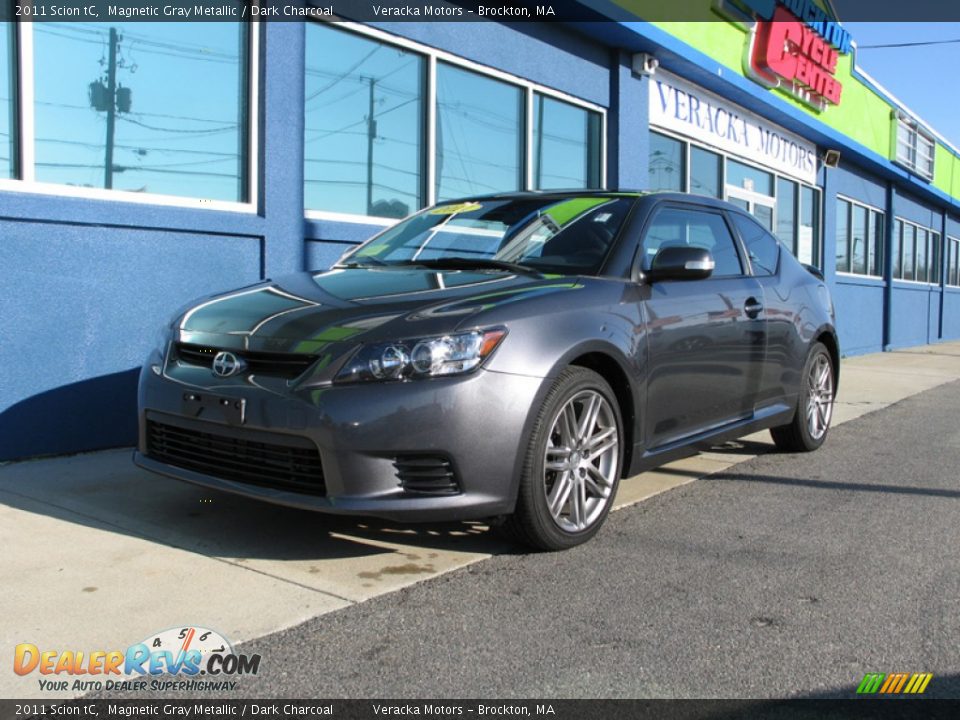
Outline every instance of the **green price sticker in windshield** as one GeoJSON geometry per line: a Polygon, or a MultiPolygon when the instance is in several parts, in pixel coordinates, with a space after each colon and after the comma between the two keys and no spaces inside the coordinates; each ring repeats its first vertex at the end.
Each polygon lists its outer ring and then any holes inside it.
{"type": "Polygon", "coordinates": [[[436,215],[450,215],[471,212],[481,209],[482,205],[477,202],[465,202],[451,205],[439,206],[429,211],[429,214],[436,215]]]}

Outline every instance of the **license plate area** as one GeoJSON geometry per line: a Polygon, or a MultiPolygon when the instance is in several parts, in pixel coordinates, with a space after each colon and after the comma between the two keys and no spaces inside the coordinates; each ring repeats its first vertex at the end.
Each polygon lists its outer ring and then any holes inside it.
{"type": "Polygon", "coordinates": [[[244,425],[246,418],[246,402],[245,398],[228,397],[205,393],[187,392],[183,394],[182,411],[185,416],[215,421],[221,420],[230,425],[244,425]]]}

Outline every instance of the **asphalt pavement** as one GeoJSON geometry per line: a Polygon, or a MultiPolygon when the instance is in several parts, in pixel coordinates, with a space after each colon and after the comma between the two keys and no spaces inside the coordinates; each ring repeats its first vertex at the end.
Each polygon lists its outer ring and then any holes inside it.
{"type": "Polygon", "coordinates": [[[926,696],[960,698],[960,382],[951,382],[836,427],[820,451],[804,455],[776,454],[766,445],[734,442],[718,450],[759,456],[612,514],[600,534],[587,545],[562,553],[500,555],[246,643],[239,650],[264,657],[259,676],[242,679],[243,697],[541,698],[701,698],[851,697],[866,672],[933,672],[926,696]]]}

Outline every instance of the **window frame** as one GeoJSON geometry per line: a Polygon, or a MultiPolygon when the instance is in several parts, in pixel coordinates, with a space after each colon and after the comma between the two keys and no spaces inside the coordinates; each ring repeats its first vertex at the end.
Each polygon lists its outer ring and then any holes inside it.
{"type": "MultiPolygon", "coordinates": [[[[942,284],[944,272],[944,249],[945,245],[942,233],[938,230],[909,220],[901,216],[895,216],[895,234],[898,222],[902,233],[899,239],[899,248],[898,257],[893,258],[892,271],[892,281],[927,286],[938,286],[942,284]],[[916,280],[917,268],[918,248],[921,230],[925,232],[927,236],[926,250],[928,250],[936,244],[939,246],[936,253],[936,279],[932,279],[916,280]],[[915,278],[903,278],[903,236],[909,227],[913,228],[914,236],[911,271],[915,278]],[[898,262],[900,272],[897,274],[898,262]]],[[[934,255],[926,252],[926,274],[929,279],[931,261],[934,255]]]]}
{"type": "Polygon", "coordinates": [[[891,160],[931,183],[934,179],[937,142],[932,132],[928,130],[917,120],[901,112],[893,112],[893,131],[891,135],[891,160]],[[930,149],[930,155],[922,152],[928,145],[930,149]],[[901,139],[901,132],[905,133],[905,138],[901,139]],[[923,139],[924,145],[920,145],[923,139]]]}
{"type": "MultiPolygon", "coordinates": [[[[847,255],[849,270],[841,270],[835,266],[835,270],[838,276],[860,278],[883,279],[886,255],[886,212],[881,208],[838,193],[835,198],[839,207],[839,202],[846,202],[849,207],[849,214],[847,220],[847,255]],[[879,215],[881,224],[878,233],[876,249],[879,253],[879,260],[880,274],[870,272],[870,264],[871,255],[869,241],[865,237],[864,258],[866,273],[853,272],[853,212],[858,208],[866,211],[865,233],[869,234],[871,219],[875,213],[879,215]]],[[[835,229],[838,224],[834,222],[835,229]]],[[[836,258],[836,250],[833,257],[836,258]]]]}
{"type": "MultiPolygon", "coordinates": [[[[536,150],[539,143],[542,148],[543,125],[545,117],[546,102],[538,102],[538,99],[562,102],[535,89],[532,93],[525,95],[525,101],[530,104],[530,110],[527,115],[527,122],[530,126],[529,137],[529,160],[527,172],[529,188],[538,191],[548,192],[552,190],[570,189],[565,187],[555,188],[543,188],[537,178],[538,170],[542,181],[543,169],[543,150],[536,150]],[[538,143],[538,135],[534,129],[539,129],[540,138],[538,143]]],[[[586,117],[587,151],[588,155],[584,169],[588,183],[591,176],[596,171],[598,183],[604,190],[606,183],[602,176],[603,158],[597,156],[594,169],[594,159],[589,157],[590,150],[589,139],[591,132],[591,112],[601,120],[597,132],[602,136],[604,129],[603,116],[589,109],[574,105],[573,107],[585,113],[586,117]]],[[[584,189],[591,189],[589,185],[584,189]]]]}
{"type": "MultiPolygon", "coordinates": [[[[533,124],[535,108],[535,95],[539,94],[600,115],[600,189],[606,189],[608,180],[607,143],[608,120],[606,108],[563,92],[512,74],[382,30],[357,23],[316,19],[307,22],[328,24],[338,30],[351,33],[422,56],[425,61],[427,75],[423,100],[424,107],[423,169],[421,180],[425,208],[436,203],[436,190],[437,64],[440,62],[506,83],[520,90],[523,110],[521,134],[522,146],[521,191],[534,190],[533,147],[533,124]]],[[[345,222],[388,227],[396,223],[398,219],[304,208],[305,219],[345,222]]]]}
{"type": "Polygon", "coordinates": [[[242,170],[246,200],[220,200],[155,193],[84,187],[37,180],[35,172],[35,143],[34,90],[35,84],[33,22],[16,22],[15,27],[15,66],[17,141],[15,145],[17,153],[17,176],[13,178],[0,178],[0,190],[28,194],[114,201],[138,205],[163,206],[254,214],[258,212],[261,190],[259,149],[261,145],[260,90],[260,73],[262,49],[262,35],[259,22],[243,23],[247,37],[247,50],[245,59],[246,89],[247,95],[245,99],[246,161],[242,170]]]}
{"type": "MultiPolygon", "coordinates": [[[[8,182],[17,180],[21,176],[23,163],[22,148],[19,139],[22,135],[20,124],[22,120],[21,109],[21,89],[22,83],[19,72],[20,62],[20,34],[17,26],[21,24],[11,20],[6,23],[7,27],[0,32],[8,32],[10,47],[10,119],[11,125],[10,130],[11,136],[7,144],[10,152],[10,177],[0,176],[0,180],[8,182]]],[[[16,6],[10,4],[11,9],[16,6]]]]}
{"type": "Polygon", "coordinates": [[[960,239],[947,235],[944,245],[946,249],[944,255],[946,262],[946,273],[944,285],[948,287],[960,288],[960,239]]]}

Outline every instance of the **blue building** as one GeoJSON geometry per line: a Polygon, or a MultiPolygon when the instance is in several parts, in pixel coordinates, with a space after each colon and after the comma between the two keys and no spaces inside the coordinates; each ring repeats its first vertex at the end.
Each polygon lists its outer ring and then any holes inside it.
{"type": "Polygon", "coordinates": [[[834,292],[843,352],[849,355],[960,338],[960,153],[855,66],[855,47],[830,19],[799,20],[782,1],[776,17],[736,14],[712,23],[437,22],[101,23],[1,23],[0,31],[0,247],[3,288],[0,310],[0,460],[134,444],[136,431],[135,392],[138,367],[173,311],[192,298],[304,269],[325,269],[345,250],[410,212],[439,200],[496,190],[583,187],[677,189],[722,196],[750,210],[804,261],[821,267],[834,292]],[[780,32],[796,33],[793,55],[755,61],[757,48],[785,44],[780,32]]]}

